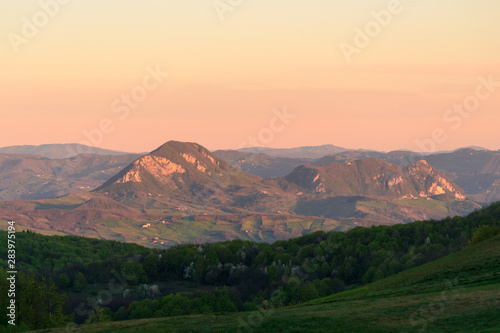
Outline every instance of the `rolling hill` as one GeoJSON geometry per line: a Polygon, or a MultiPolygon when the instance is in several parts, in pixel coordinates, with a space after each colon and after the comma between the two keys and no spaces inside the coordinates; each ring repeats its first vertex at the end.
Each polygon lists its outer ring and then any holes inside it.
{"type": "Polygon", "coordinates": [[[105,181],[118,172],[136,158],[135,154],[117,155],[100,155],[84,154],[69,158],[61,159],[51,159],[37,155],[14,154],[0,153],[0,200],[35,199],[45,199],[72,193],[87,192],[99,186],[105,181]]]}
{"type": "Polygon", "coordinates": [[[262,153],[272,156],[276,157],[297,158],[307,158],[311,159],[320,158],[326,155],[332,155],[338,153],[349,150],[344,148],[332,145],[322,145],[320,146],[309,146],[293,148],[275,148],[257,147],[243,148],[239,150],[243,152],[262,153]]]}
{"type": "Polygon", "coordinates": [[[219,150],[212,152],[218,157],[246,172],[263,178],[280,177],[285,176],[291,172],[298,166],[303,164],[312,162],[312,159],[304,158],[298,158],[278,157],[269,155],[262,153],[255,153],[232,150],[219,150]]]}
{"type": "MultiPolygon", "coordinates": [[[[498,310],[500,303],[500,235],[496,235],[473,245],[466,246],[461,251],[425,264],[382,279],[367,285],[293,306],[276,307],[269,303],[261,303],[259,311],[232,313],[221,313],[163,318],[120,321],[77,326],[70,326],[73,332],[134,332],[138,330],[152,332],[331,332],[442,332],[446,331],[469,332],[497,332],[500,325],[498,310]]],[[[56,328],[44,332],[64,332],[65,328],[56,328]]]]}

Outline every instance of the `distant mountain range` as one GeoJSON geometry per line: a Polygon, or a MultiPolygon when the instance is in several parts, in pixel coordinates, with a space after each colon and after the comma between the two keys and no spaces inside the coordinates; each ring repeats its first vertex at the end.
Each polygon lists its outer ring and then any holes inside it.
{"type": "Polygon", "coordinates": [[[52,159],[63,159],[73,157],[82,154],[111,155],[118,155],[129,154],[123,152],[99,148],[80,144],[45,144],[36,146],[32,145],[11,146],[0,148],[0,153],[21,154],[37,155],[52,159]]]}
{"type": "Polygon", "coordinates": [[[71,193],[87,192],[99,186],[105,181],[114,175],[139,156],[135,154],[117,155],[102,155],[84,154],[64,159],[51,159],[37,155],[13,154],[0,153],[0,200],[31,199],[41,199],[54,197],[71,193]]]}
{"type": "MultiPolygon", "coordinates": [[[[404,167],[417,160],[426,160],[430,165],[439,170],[463,188],[468,197],[475,201],[487,203],[500,200],[500,151],[492,151],[479,147],[471,147],[459,149],[449,152],[442,152],[425,155],[403,150],[386,153],[367,150],[349,150],[331,145],[314,147],[304,147],[288,149],[256,148],[247,148],[243,150],[258,150],[282,156],[272,156],[262,152],[237,151],[233,150],[218,150],[213,152],[216,156],[247,173],[264,178],[283,177],[289,174],[297,167],[304,164],[319,166],[331,163],[345,163],[363,159],[375,158],[404,167]],[[319,152],[333,152],[339,152],[315,158],[303,156],[314,156],[319,152]]],[[[125,167],[141,154],[130,154],[76,144],[51,144],[36,146],[16,146],[0,148],[0,200],[25,199],[42,199],[65,194],[88,191],[101,185],[112,176],[125,167]],[[80,151],[93,151],[95,154],[81,154],[78,159],[62,157],[80,151]]]]}
{"type": "MultiPolygon", "coordinates": [[[[20,186],[10,183],[2,193],[26,192],[24,198],[36,198],[34,193],[56,196],[58,185],[66,184],[62,190],[73,191],[78,181],[94,182],[96,190],[47,199],[6,201],[0,202],[0,219],[15,219],[21,226],[47,233],[66,233],[136,242],[151,246],[167,246],[184,242],[202,242],[237,238],[268,242],[297,236],[317,230],[347,229],[357,225],[391,224],[467,213],[482,206],[468,199],[465,191],[454,182],[453,172],[442,173],[433,167],[431,162],[418,159],[403,166],[385,161],[384,157],[400,163],[410,152],[379,153],[366,151],[342,152],[316,160],[290,157],[275,157],[260,153],[225,151],[211,152],[199,144],[169,141],[147,155],[80,155],[71,159],[53,160],[34,155],[0,154],[4,162],[0,166],[0,174],[5,180],[18,178],[20,186]],[[260,171],[283,168],[292,169],[283,177],[263,178],[244,171],[219,157],[224,156],[234,163],[236,159],[243,170],[249,165],[260,171]],[[59,164],[61,168],[54,171],[53,163],[59,164]],[[309,163],[292,166],[305,159],[309,163]],[[39,178],[45,178],[47,184],[41,185],[39,178]]],[[[483,172],[496,173],[497,165],[490,160],[483,172]]],[[[476,166],[465,163],[460,172],[467,172],[476,166]]]]}
{"type": "Polygon", "coordinates": [[[345,148],[339,147],[332,145],[322,145],[320,146],[309,146],[293,148],[273,148],[259,147],[243,148],[239,150],[243,152],[262,153],[275,157],[298,158],[309,158],[314,159],[322,157],[326,155],[330,155],[335,154],[349,150],[345,148]]]}
{"type": "Polygon", "coordinates": [[[255,153],[232,150],[218,150],[213,152],[217,156],[244,171],[264,178],[281,177],[286,175],[293,171],[293,169],[300,165],[308,163],[313,163],[315,159],[304,158],[277,157],[262,153],[255,153]]]}
{"type": "Polygon", "coordinates": [[[374,158],[404,167],[415,161],[424,160],[462,187],[470,199],[480,202],[487,203],[500,200],[500,151],[494,151],[473,147],[469,147],[444,153],[422,154],[404,150],[385,153],[381,152],[357,150],[345,151],[331,155],[327,155],[317,159],[303,158],[275,157],[261,153],[254,153],[226,150],[221,150],[213,152],[218,156],[244,171],[266,178],[271,177],[282,177],[288,175],[294,168],[307,163],[315,166],[319,166],[332,163],[347,163],[362,159],[370,159],[374,158]]]}
{"type": "Polygon", "coordinates": [[[269,213],[279,210],[286,210],[293,214],[293,204],[298,200],[302,201],[314,198],[329,196],[365,196],[401,199],[431,198],[445,200],[464,200],[466,196],[463,190],[425,161],[417,161],[404,168],[373,158],[344,163],[332,163],[320,166],[304,165],[297,167],[287,176],[276,180],[264,181],[259,177],[246,173],[224,161],[198,144],[171,141],[152,152],[139,158],[94,191],[120,201],[129,203],[142,198],[153,198],[168,205],[175,201],[175,205],[190,203],[195,203],[201,193],[214,209],[221,211],[240,208],[269,213]],[[291,202],[287,205],[282,204],[285,198],[291,202]]]}

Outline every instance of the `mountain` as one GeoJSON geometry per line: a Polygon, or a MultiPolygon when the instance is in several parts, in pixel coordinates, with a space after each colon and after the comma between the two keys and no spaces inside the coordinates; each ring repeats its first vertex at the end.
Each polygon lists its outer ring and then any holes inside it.
{"type": "Polygon", "coordinates": [[[76,156],[82,154],[111,155],[123,155],[127,153],[90,146],[79,144],[45,144],[37,146],[31,145],[11,146],[0,148],[0,153],[17,154],[23,154],[38,155],[53,159],[64,159],[76,156]]]}
{"type": "Polygon", "coordinates": [[[316,165],[320,165],[337,162],[351,162],[359,159],[376,158],[399,166],[404,167],[413,162],[417,160],[420,160],[425,158],[423,154],[406,150],[401,150],[393,151],[386,153],[382,152],[372,151],[355,150],[353,151],[347,151],[343,152],[333,155],[328,155],[314,161],[310,164],[316,165]]]}
{"type": "Polygon", "coordinates": [[[344,151],[346,152],[341,152],[337,154],[329,155],[324,156],[311,162],[312,165],[318,166],[327,164],[332,163],[337,163],[352,162],[360,159],[375,158],[379,159],[386,155],[384,153],[372,151],[344,151]]]}
{"type": "Polygon", "coordinates": [[[251,174],[259,176],[263,178],[280,177],[285,176],[291,172],[298,166],[312,161],[312,159],[304,158],[297,158],[277,157],[261,153],[255,153],[232,150],[218,150],[213,152],[215,155],[242,170],[251,174]]]}
{"type": "MultiPolygon", "coordinates": [[[[320,230],[344,230],[360,225],[394,224],[419,220],[466,214],[480,206],[466,199],[463,190],[424,161],[417,161],[404,168],[375,158],[357,160],[345,163],[334,163],[318,166],[307,164],[299,166],[283,177],[263,179],[240,170],[196,143],[169,141],[150,153],[133,159],[129,164],[118,170],[92,192],[71,194],[50,199],[6,201],[0,202],[0,219],[15,219],[19,226],[46,233],[72,234],[134,242],[149,246],[165,247],[186,242],[197,243],[236,239],[269,242],[298,236],[320,230]]],[[[114,157],[80,155],[72,159],[64,160],[56,171],[44,164],[48,160],[39,156],[8,161],[5,166],[14,176],[16,171],[22,175],[29,166],[28,161],[35,160],[47,169],[38,169],[33,166],[30,172],[46,176],[45,172],[52,171],[56,179],[74,179],[98,177],[109,162],[108,172],[112,173],[114,157]],[[89,167],[94,160],[95,169],[89,167]]],[[[267,156],[257,155],[263,161],[271,159],[267,156]]],[[[241,152],[228,152],[237,158],[241,152]]],[[[256,153],[247,157],[254,158],[256,153]]]]}
{"type": "Polygon", "coordinates": [[[418,161],[404,168],[373,158],[344,163],[333,163],[321,166],[304,165],[298,167],[290,174],[283,178],[273,181],[288,192],[296,193],[296,201],[292,211],[298,215],[313,215],[345,222],[351,225],[358,225],[365,226],[383,224],[392,224],[427,219],[437,219],[452,215],[461,215],[482,207],[466,198],[464,191],[441,173],[433,168],[426,161],[418,161]]]}
{"type": "MultiPolygon", "coordinates": [[[[361,159],[367,159],[376,158],[403,167],[419,160],[425,160],[432,166],[460,186],[471,199],[484,203],[488,203],[500,200],[500,151],[493,151],[476,147],[469,147],[447,152],[424,154],[410,151],[402,150],[385,153],[373,151],[353,150],[345,151],[335,154],[330,154],[314,160],[305,162],[315,166],[319,166],[332,163],[342,163],[351,162],[361,159]]],[[[278,169],[279,163],[272,161],[268,162],[251,156],[239,158],[222,154],[221,157],[250,173],[275,177],[283,176],[278,169]]],[[[291,167],[300,165],[298,160],[294,161],[287,161],[287,170],[291,167]]]]}
{"type": "Polygon", "coordinates": [[[346,162],[361,158],[370,158],[374,157],[397,165],[403,167],[416,160],[425,160],[436,169],[440,171],[458,185],[463,188],[466,194],[474,200],[479,202],[488,203],[500,200],[500,151],[493,151],[476,147],[470,147],[455,150],[450,152],[427,154],[428,155],[407,151],[396,151],[383,154],[372,152],[364,154],[353,151],[349,151],[334,155],[326,156],[313,162],[312,165],[321,165],[333,162],[346,162]]]}
{"type": "Polygon", "coordinates": [[[464,200],[465,196],[463,190],[429,165],[426,161],[417,161],[403,169],[396,165],[372,158],[343,163],[332,163],[320,166],[304,165],[296,168],[292,173],[285,177],[286,180],[306,189],[311,192],[322,193],[337,196],[380,196],[405,199],[410,198],[430,198],[443,197],[447,199],[464,200]]]}
{"type": "Polygon", "coordinates": [[[251,187],[262,178],[244,172],[219,158],[205,148],[198,144],[173,141],[170,141],[148,154],[141,156],[95,190],[117,200],[123,200],[128,198],[161,197],[167,197],[170,202],[174,197],[176,201],[195,201],[201,192],[219,193],[217,200],[223,202],[231,198],[224,192],[231,188],[251,187]]]}
{"type": "Polygon", "coordinates": [[[426,153],[423,155],[441,154],[452,153],[463,149],[472,150],[484,151],[489,150],[489,149],[479,146],[465,146],[467,147],[463,147],[451,150],[443,150],[435,152],[430,153],[426,153]]]}
{"type": "Polygon", "coordinates": [[[97,187],[118,172],[136,158],[135,154],[119,155],[98,155],[84,154],[65,159],[49,159],[39,155],[11,154],[1,153],[0,158],[0,200],[33,199],[41,199],[54,197],[76,192],[87,192],[97,187]]]}
{"type": "Polygon", "coordinates": [[[246,152],[259,153],[263,153],[272,156],[276,157],[297,158],[309,158],[311,159],[320,158],[326,155],[332,155],[338,153],[349,150],[344,148],[331,145],[322,145],[320,146],[309,146],[293,148],[275,148],[257,147],[245,148],[239,149],[239,151],[246,152]]]}
{"type": "Polygon", "coordinates": [[[309,164],[317,166],[332,163],[337,163],[352,162],[359,159],[375,158],[404,167],[413,161],[422,159],[424,155],[409,151],[395,151],[387,153],[359,149],[357,150],[347,150],[334,154],[330,154],[316,158],[301,158],[279,157],[273,156],[263,153],[228,150],[218,150],[214,152],[217,156],[244,171],[265,178],[285,176],[295,168],[303,164],[309,164]]]}
{"type": "MultiPolygon", "coordinates": [[[[193,204],[220,211],[241,212],[245,210],[264,213],[283,211],[295,214],[294,206],[300,201],[317,200],[319,193],[321,198],[344,196],[382,197],[386,199],[403,199],[430,198],[443,200],[465,200],[464,191],[424,161],[418,161],[403,169],[396,165],[372,158],[345,163],[333,163],[321,166],[303,165],[296,168],[284,178],[262,182],[260,178],[244,172],[225,162],[198,144],[170,141],[151,153],[139,158],[94,191],[119,201],[143,205],[145,198],[155,201],[158,207],[188,206],[193,204]]],[[[319,212],[313,215],[320,216],[319,212]]]]}
{"type": "MultiPolygon", "coordinates": [[[[500,200],[500,172],[499,161],[500,151],[491,151],[477,147],[469,147],[444,153],[422,154],[403,150],[386,153],[366,150],[351,150],[324,156],[318,159],[278,157],[265,154],[230,150],[220,150],[213,152],[218,158],[246,172],[263,178],[284,177],[300,165],[307,164],[318,166],[333,163],[353,162],[360,159],[375,158],[404,167],[417,160],[425,160],[465,190],[466,195],[475,201],[486,203],[500,200]]],[[[40,155],[18,154],[0,154],[0,200],[31,199],[39,199],[91,190],[99,186],[139,156],[139,154],[111,155],[98,155],[106,157],[99,158],[94,154],[81,154],[79,159],[44,158],[40,155]]],[[[50,149],[45,151],[37,150],[41,154],[47,153],[49,156],[64,155],[65,145],[42,145],[37,148],[50,149]]],[[[212,190],[203,187],[202,191],[208,192],[212,190]]],[[[93,147],[79,146],[83,148],[93,147]]]]}

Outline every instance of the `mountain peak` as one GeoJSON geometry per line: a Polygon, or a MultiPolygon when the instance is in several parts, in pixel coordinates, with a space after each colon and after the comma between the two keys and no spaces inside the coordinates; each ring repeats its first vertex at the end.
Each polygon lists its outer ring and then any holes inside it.
{"type": "Polygon", "coordinates": [[[173,152],[194,152],[194,151],[207,153],[208,155],[209,151],[205,148],[197,143],[191,142],[184,142],[171,140],[163,144],[149,154],[156,155],[167,155],[173,152]]]}
{"type": "Polygon", "coordinates": [[[433,169],[431,165],[425,160],[421,159],[423,160],[418,160],[410,164],[405,168],[408,170],[421,169],[426,170],[428,171],[433,169]]]}
{"type": "Polygon", "coordinates": [[[230,184],[246,184],[261,178],[247,174],[217,157],[204,147],[196,143],[173,141],[169,141],[150,153],[140,157],[94,191],[103,192],[109,192],[116,197],[159,196],[172,194],[183,195],[192,195],[193,188],[200,186],[213,186],[222,188],[230,184]]]}

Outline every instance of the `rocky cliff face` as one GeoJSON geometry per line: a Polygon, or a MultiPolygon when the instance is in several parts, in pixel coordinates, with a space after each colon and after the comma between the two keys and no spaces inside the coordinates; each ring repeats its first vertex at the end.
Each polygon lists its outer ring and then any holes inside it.
{"type": "Polygon", "coordinates": [[[170,183],[174,174],[181,174],[187,171],[181,166],[165,158],[157,156],[146,155],[133,162],[133,163],[129,170],[114,182],[118,183],[135,182],[140,183],[142,180],[141,175],[146,172],[153,176],[156,180],[166,183],[170,183]]]}
{"type": "Polygon", "coordinates": [[[500,179],[497,179],[493,184],[492,186],[488,188],[484,194],[484,199],[480,201],[489,202],[493,202],[500,201],[500,179]]]}
{"type": "Polygon", "coordinates": [[[464,191],[457,185],[431,166],[424,160],[420,160],[413,163],[406,167],[404,171],[410,178],[414,185],[419,197],[425,198],[430,197],[443,196],[449,199],[464,200],[466,197],[464,191]]]}
{"type": "Polygon", "coordinates": [[[192,195],[193,189],[202,186],[210,186],[214,188],[225,188],[231,185],[239,185],[252,184],[261,178],[246,173],[219,159],[205,148],[195,143],[189,143],[170,141],[149,154],[140,157],[96,190],[98,192],[105,192],[116,198],[125,196],[129,197],[175,195],[192,195]]]}
{"type": "Polygon", "coordinates": [[[418,161],[403,169],[396,165],[375,159],[366,159],[343,163],[334,163],[318,166],[304,165],[297,168],[284,179],[313,192],[320,194],[349,196],[356,195],[384,196],[394,198],[427,198],[443,196],[448,199],[465,200],[464,191],[438,171],[434,169],[425,161],[418,161]]]}

